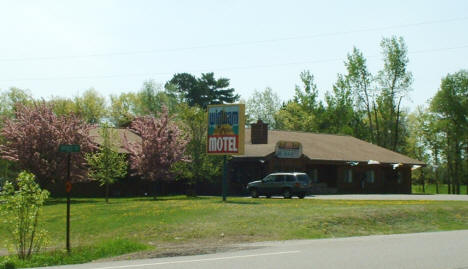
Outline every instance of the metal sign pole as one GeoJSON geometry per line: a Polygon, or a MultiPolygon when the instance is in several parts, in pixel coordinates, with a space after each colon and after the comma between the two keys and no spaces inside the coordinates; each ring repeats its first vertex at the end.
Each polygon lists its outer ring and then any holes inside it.
{"type": "Polygon", "coordinates": [[[67,153],[67,180],[65,184],[65,189],[67,194],[66,225],[66,246],[68,254],[71,250],[70,243],[70,215],[71,193],[72,186],[70,177],[71,157],[71,153],[75,153],[80,152],[80,145],[76,144],[60,144],[59,147],[59,152],[67,153]]]}
{"type": "Polygon", "coordinates": [[[227,167],[226,160],[227,158],[225,154],[223,157],[223,170],[222,187],[222,194],[223,202],[225,202],[227,197],[227,167]]]}

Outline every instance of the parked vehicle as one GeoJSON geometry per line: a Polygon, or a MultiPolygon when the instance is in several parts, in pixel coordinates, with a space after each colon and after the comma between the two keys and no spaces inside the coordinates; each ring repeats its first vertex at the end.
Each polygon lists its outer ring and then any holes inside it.
{"type": "Polygon", "coordinates": [[[290,198],[294,195],[302,199],[311,192],[310,191],[312,181],[306,173],[292,172],[279,172],[267,175],[264,179],[259,180],[248,183],[247,188],[252,198],[257,198],[261,195],[265,195],[268,199],[273,195],[281,195],[285,198],[290,198]]]}

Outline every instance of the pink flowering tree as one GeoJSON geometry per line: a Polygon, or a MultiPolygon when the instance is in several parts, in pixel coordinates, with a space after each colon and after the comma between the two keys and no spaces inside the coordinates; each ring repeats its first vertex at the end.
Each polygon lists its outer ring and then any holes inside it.
{"type": "Polygon", "coordinates": [[[36,175],[38,181],[41,186],[46,188],[54,183],[64,181],[67,175],[67,153],[62,153],[58,152],[60,144],[79,144],[81,148],[81,153],[71,153],[71,176],[74,181],[82,180],[86,176],[87,170],[84,155],[95,148],[89,136],[90,125],[86,124],[80,119],[72,115],[68,116],[58,116],[54,114],[51,107],[42,102],[29,106],[19,106],[14,117],[6,120],[0,132],[0,136],[4,139],[0,145],[0,158],[12,161],[16,163],[19,169],[26,170],[36,175]]]}
{"type": "Polygon", "coordinates": [[[136,118],[131,124],[130,129],[141,137],[141,142],[131,141],[125,136],[124,139],[124,146],[130,153],[130,165],[131,169],[144,179],[155,182],[165,180],[170,180],[174,178],[171,172],[172,165],[179,161],[185,161],[185,151],[189,140],[187,136],[183,134],[181,129],[174,123],[168,113],[168,109],[164,108],[157,119],[151,116],[145,116],[136,118]]]}

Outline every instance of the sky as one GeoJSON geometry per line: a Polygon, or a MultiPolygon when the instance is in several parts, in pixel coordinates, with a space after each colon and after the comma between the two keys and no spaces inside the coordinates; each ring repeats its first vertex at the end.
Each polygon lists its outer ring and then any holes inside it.
{"type": "Polygon", "coordinates": [[[144,81],[152,80],[163,85],[176,73],[187,72],[197,76],[207,72],[214,72],[216,77],[230,78],[231,87],[246,101],[255,90],[260,91],[270,86],[283,101],[293,98],[295,85],[300,85],[300,71],[307,70],[314,74],[321,96],[332,89],[338,73],[345,73],[344,61],[355,46],[364,53],[370,72],[376,74],[383,66],[380,43],[383,37],[402,36],[408,48],[409,68],[414,78],[412,89],[403,104],[410,109],[425,104],[437,92],[442,77],[468,67],[468,1],[416,1],[332,1],[267,1],[241,0],[231,1],[185,0],[151,1],[135,0],[131,1],[105,0],[84,1],[0,0],[0,91],[15,87],[29,90],[35,98],[73,97],[92,87],[106,97],[140,90],[144,81]]]}

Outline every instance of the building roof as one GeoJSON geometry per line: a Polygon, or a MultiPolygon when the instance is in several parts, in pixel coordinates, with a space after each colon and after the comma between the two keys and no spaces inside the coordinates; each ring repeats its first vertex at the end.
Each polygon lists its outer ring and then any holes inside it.
{"type": "Polygon", "coordinates": [[[389,163],[393,164],[397,163],[417,165],[425,165],[423,162],[381,147],[350,136],[323,134],[303,132],[290,131],[268,130],[268,144],[251,144],[251,128],[245,130],[245,154],[237,157],[265,157],[275,152],[275,146],[278,141],[296,141],[302,144],[303,154],[311,160],[325,161],[360,162],[367,162],[370,160],[377,161],[381,163],[389,163]]]}
{"type": "MultiPolygon", "coordinates": [[[[126,136],[129,142],[141,142],[141,137],[134,133],[128,129],[124,129],[116,128],[118,129],[111,128],[111,130],[115,130],[117,134],[115,139],[112,144],[117,148],[119,153],[129,153],[124,147],[124,137],[126,136]]],[[[103,138],[99,135],[99,128],[92,128],[90,131],[91,140],[95,143],[101,146],[103,142],[103,138]]]]}

